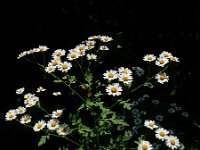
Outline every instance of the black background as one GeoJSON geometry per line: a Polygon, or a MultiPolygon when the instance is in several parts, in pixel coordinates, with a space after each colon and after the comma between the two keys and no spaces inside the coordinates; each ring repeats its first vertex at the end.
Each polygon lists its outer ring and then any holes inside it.
{"type": "MultiPolygon", "coordinates": [[[[118,65],[140,66],[141,59],[145,54],[150,53],[158,54],[164,50],[168,50],[180,58],[181,62],[174,71],[177,79],[176,83],[178,88],[176,97],[179,104],[190,113],[190,118],[181,122],[176,122],[177,126],[186,131],[184,138],[188,146],[197,145],[199,137],[199,129],[193,126],[193,121],[200,119],[199,83],[200,70],[199,66],[200,56],[200,11],[198,5],[192,2],[182,2],[178,4],[166,2],[153,4],[152,2],[139,2],[133,1],[115,0],[107,2],[91,1],[84,1],[72,0],[74,1],[64,3],[50,7],[46,5],[37,4],[21,5],[17,6],[8,4],[1,5],[1,25],[0,29],[1,33],[1,49],[0,53],[1,59],[1,116],[0,118],[1,126],[0,130],[1,134],[1,143],[8,148],[31,149],[37,149],[37,145],[38,139],[37,135],[33,135],[31,131],[12,122],[4,122],[4,115],[6,111],[17,106],[15,91],[20,85],[26,81],[31,83],[31,81],[38,82],[39,74],[33,66],[28,66],[16,59],[18,53],[40,45],[46,45],[53,49],[63,48],[68,49],[72,48],[91,35],[111,35],[116,41],[116,42],[123,46],[121,49],[112,49],[112,56],[106,60],[110,66],[117,64],[118,65]]],[[[45,147],[52,146],[56,144],[49,144],[45,147]]]]}

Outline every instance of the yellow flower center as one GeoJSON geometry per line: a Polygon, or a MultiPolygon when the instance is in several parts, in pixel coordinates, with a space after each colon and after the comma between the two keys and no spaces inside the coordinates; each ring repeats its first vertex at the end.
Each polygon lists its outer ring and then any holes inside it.
{"type": "Polygon", "coordinates": [[[58,57],[62,55],[62,53],[63,52],[59,51],[56,53],[56,57],[57,55],[58,57]]]}
{"type": "Polygon", "coordinates": [[[24,119],[23,119],[25,122],[28,121],[29,118],[28,117],[24,117],[24,119]]]}
{"type": "Polygon", "coordinates": [[[14,115],[13,114],[9,114],[9,117],[10,119],[14,117],[14,115]]]}
{"type": "Polygon", "coordinates": [[[66,132],[66,128],[62,127],[60,129],[61,132],[66,132]]]}
{"type": "Polygon", "coordinates": [[[165,75],[160,75],[160,80],[164,80],[166,78],[165,75]]]}
{"type": "Polygon", "coordinates": [[[41,124],[37,124],[37,128],[39,129],[42,128],[42,124],[40,123],[41,124]]]}
{"type": "Polygon", "coordinates": [[[124,76],[123,79],[123,81],[128,81],[128,77],[126,76],[124,76]]]}
{"type": "Polygon", "coordinates": [[[164,137],[166,135],[164,131],[163,133],[161,130],[160,135],[160,136],[164,137]]]}
{"type": "Polygon", "coordinates": [[[68,65],[67,64],[63,64],[62,67],[62,69],[67,69],[68,67],[68,65]]]}
{"type": "Polygon", "coordinates": [[[54,69],[51,67],[49,67],[48,70],[51,71],[54,69]]]}
{"type": "Polygon", "coordinates": [[[151,127],[154,127],[154,123],[149,123],[150,128],[151,127]]]}
{"type": "Polygon", "coordinates": [[[106,37],[105,36],[104,41],[108,41],[109,39],[110,38],[106,37]]]}
{"type": "Polygon", "coordinates": [[[56,60],[52,62],[53,67],[54,66],[58,65],[58,61],[56,60]]]}
{"type": "Polygon", "coordinates": [[[170,142],[172,145],[175,145],[175,140],[171,139],[170,142]]]}
{"type": "Polygon", "coordinates": [[[159,64],[164,64],[165,62],[165,61],[161,59],[159,62],[161,63],[159,64]]]}
{"type": "Polygon", "coordinates": [[[108,76],[108,78],[113,78],[114,76],[114,74],[113,73],[109,73],[108,76]]]}
{"type": "Polygon", "coordinates": [[[148,149],[148,145],[144,144],[143,146],[142,144],[142,150],[147,150],[148,149]]]}
{"type": "Polygon", "coordinates": [[[43,47],[38,48],[41,50],[39,51],[45,51],[45,48],[43,47]]]}
{"type": "Polygon", "coordinates": [[[176,61],[177,60],[176,57],[172,57],[171,60],[176,61]]]}
{"type": "Polygon", "coordinates": [[[60,112],[56,112],[55,115],[58,116],[60,115],[60,112]]]}
{"type": "Polygon", "coordinates": [[[57,123],[56,121],[52,121],[51,124],[52,127],[54,127],[58,124],[57,123]]]}
{"type": "Polygon", "coordinates": [[[169,55],[170,54],[166,53],[165,52],[164,57],[169,57],[169,55]]]}
{"type": "Polygon", "coordinates": [[[24,111],[21,109],[18,110],[19,113],[23,113],[24,111]]]}
{"type": "Polygon", "coordinates": [[[32,50],[29,50],[30,53],[34,53],[35,51],[31,49],[32,50]]]}
{"type": "Polygon", "coordinates": [[[80,51],[84,50],[84,46],[82,46],[80,47],[79,48],[80,51]]]}
{"type": "Polygon", "coordinates": [[[71,53],[71,58],[76,58],[77,55],[74,53],[72,55],[71,53]]]}
{"type": "Polygon", "coordinates": [[[117,87],[112,87],[111,90],[112,93],[116,93],[117,91],[117,87]]]}
{"type": "Polygon", "coordinates": [[[148,60],[152,60],[154,58],[152,56],[148,56],[147,59],[148,60]]]}

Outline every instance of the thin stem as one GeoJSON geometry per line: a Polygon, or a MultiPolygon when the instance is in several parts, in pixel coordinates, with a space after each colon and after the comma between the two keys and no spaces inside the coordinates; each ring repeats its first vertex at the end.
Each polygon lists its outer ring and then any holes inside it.
{"type": "Polygon", "coordinates": [[[41,106],[36,107],[42,110],[48,115],[50,115],[50,113],[48,113],[48,111],[41,106]]]}

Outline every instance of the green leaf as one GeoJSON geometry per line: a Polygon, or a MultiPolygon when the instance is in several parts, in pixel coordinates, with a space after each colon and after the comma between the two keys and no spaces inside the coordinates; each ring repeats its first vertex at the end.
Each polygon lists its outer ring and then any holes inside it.
{"type": "Polygon", "coordinates": [[[63,81],[61,80],[55,80],[52,82],[57,83],[61,83],[63,81]]]}
{"type": "Polygon", "coordinates": [[[115,119],[117,118],[113,119],[112,117],[111,122],[112,120],[113,124],[119,124],[123,126],[129,126],[129,124],[124,121],[125,120],[119,119],[115,119]]]}
{"type": "Polygon", "coordinates": [[[70,84],[75,83],[77,81],[75,76],[69,76],[68,81],[69,79],[70,84]]]}
{"type": "Polygon", "coordinates": [[[43,145],[47,142],[45,141],[51,137],[48,135],[43,135],[42,137],[41,135],[40,141],[38,143],[38,147],[43,145]]]}

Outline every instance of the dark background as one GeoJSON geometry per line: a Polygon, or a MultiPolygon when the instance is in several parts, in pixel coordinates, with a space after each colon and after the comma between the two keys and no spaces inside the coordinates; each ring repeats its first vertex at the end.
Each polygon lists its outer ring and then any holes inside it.
{"type": "MultiPolygon", "coordinates": [[[[108,35],[113,37],[116,43],[122,45],[122,49],[111,49],[112,53],[112,57],[108,57],[106,61],[110,66],[119,65],[136,66],[140,66],[141,59],[145,54],[150,53],[159,54],[161,51],[166,50],[171,52],[180,58],[181,62],[175,69],[170,71],[175,73],[177,80],[176,79],[177,92],[175,97],[178,104],[188,111],[190,115],[188,119],[180,121],[176,117],[172,121],[176,123],[180,130],[185,131],[183,138],[186,145],[190,147],[193,145],[197,146],[199,143],[199,129],[194,126],[193,121],[200,121],[199,81],[200,71],[199,65],[200,57],[200,10],[197,4],[192,2],[182,2],[178,4],[166,2],[153,4],[152,2],[139,2],[133,1],[115,0],[107,2],[73,0],[70,3],[66,2],[57,6],[51,7],[39,4],[35,5],[28,5],[11,7],[8,3],[1,6],[1,25],[0,29],[1,41],[1,90],[1,111],[0,124],[1,143],[9,149],[13,148],[26,149],[37,149],[37,144],[39,136],[31,134],[33,132],[12,122],[4,122],[4,115],[8,110],[17,106],[15,91],[20,85],[25,82],[33,84],[38,83],[39,74],[33,66],[26,65],[16,59],[18,53],[40,45],[46,45],[53,49],[63,48],[68,49],[72,48],[91,35],[108,35]]],[[[45,148],[56,145],[55,143],[50,142],[54,144],[48,144],[45,148]]]]}

